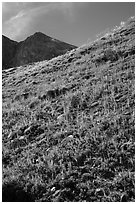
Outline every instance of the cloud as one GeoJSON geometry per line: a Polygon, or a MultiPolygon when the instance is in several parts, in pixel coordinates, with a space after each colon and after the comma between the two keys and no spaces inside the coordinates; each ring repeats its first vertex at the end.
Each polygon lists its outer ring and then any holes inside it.
{"type": "Polygon", "coordinates": [[[60,13],[68,19],[72,20],[73,16],[73,3],[69,2],[70,3],[58,2],[50,3],[40,2],[42,3],[36,2],[32,2],[34,3],[28,2],[14,2],[10,3],[5,1],[2,5],[2,11],[3,19],[2,17],[3,22],[2,26],[3,30],[3,34],[11,38],[12,39],[17,40],[25,36],[29,35],[29,33],[37,26],[35,26],[38,22],[40,23],[39,19],[43,19],[43,22],[46,18],[47,13],[48,14],[57,12],[60,13]]]}
{"type": "Polygon", "coordinates": [[[19,11],[19,9],[17,5],[17,3],[13,3],[15,4],[11,3],[3,2],[2,5],[2,19],[3,23],[4,23],[9,20],[12,16],[16,15],[19,11]]]}
{"type": "Polygon", "coordinates": [[[3,28],[3,32],[4,34],[12,39],[16,39],[25,32],[25,31],[28,27],[31,21],[31,19],[24,15],[23,12],[19,12],[16,16],[11,17],[9,20],[4,23],[3,28]]]}

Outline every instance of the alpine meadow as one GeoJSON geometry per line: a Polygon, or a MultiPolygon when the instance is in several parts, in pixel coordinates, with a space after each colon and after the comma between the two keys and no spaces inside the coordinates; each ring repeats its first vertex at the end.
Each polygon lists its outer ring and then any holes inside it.
{"type": "Polygon", "coordinates": [[[3,202],[97,202],[135,202],[135,17],[131,18],[106,34],[92,42],[66,52],[66,53],[53,58],[49,60],[34,62],[16,67],[9,68],[2,71],[2,162],[3,166],[2,185],[2,198],[3,202]]]}

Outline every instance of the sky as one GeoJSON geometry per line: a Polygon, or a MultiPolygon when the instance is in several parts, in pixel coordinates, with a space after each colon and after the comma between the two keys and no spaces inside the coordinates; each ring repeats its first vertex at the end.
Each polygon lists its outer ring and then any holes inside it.
{"type": "Polygon", "coordinates": [[[21,41],[25,39],[36,32],[42,32],[47,35],[56,39],[78,46],[80,46],[84,44],[95,40],[99,34],[102,34],[115,27],[115,26],[119,26],[122,21],[126,21],[130,17],[135,15],[135,2],[2,2],[2,34],[8,37],[13,40],[17,41],[21,41]]]}

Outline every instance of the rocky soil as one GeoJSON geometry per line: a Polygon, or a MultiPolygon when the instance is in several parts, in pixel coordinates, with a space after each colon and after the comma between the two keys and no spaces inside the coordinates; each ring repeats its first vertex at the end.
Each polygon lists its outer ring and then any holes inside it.
{"type": "Polygon", "coordinates": [[[11,202],[20,201],[59,202],[135,202],[135,126],[135,20],[132,18],[114,30],[94,42],[71,51],[63,55],[48,61],[39,62],[15,68],[4,70],[2,74],[3,93],[2,97],[3,103],[2,111],[3,165],[3,175],[2,200],[11,202]]]}

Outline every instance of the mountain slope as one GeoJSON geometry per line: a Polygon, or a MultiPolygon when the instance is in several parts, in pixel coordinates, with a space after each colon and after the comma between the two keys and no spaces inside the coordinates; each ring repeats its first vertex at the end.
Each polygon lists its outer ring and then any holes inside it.
{"type": "Polygon", "coordinates": [[[72,49],[76,48],[76,46],[71,45],[67,43],[54,39],[40,32],[38,32],[33,35],[29,37],[25,40],[18,43],[16,42],[14,42],[4,36],[3,37],[3,51],[3,69],[7,69],[6,68],[18,66],[30,63],[44,60],[48,60],[59,55],[61,55],[72,49]],[[10,51],[10,56],[9,54],[10,51]],[[8,60],[7,58],[8,55],[8,60]]]}
{"type": "Polygon", "coordinates": [[[135,140],[135,94],[134,90],[135,76],[135,22],[132,17],[128,22],[118,28],[111,33],[92,43],[79,48],[49,61],[45,61],[23,66],[21,68],[14,68],[7,70],[3,70],[3,125],[3,201],[30,201],[57,202],[66,201],[111,202],[131,202],[135,201],[135,188],[134,184],[135,160],[135,148],[134,144],[135,140]]]}
{"type": "Polygon", "coordinates": [[[11,66],[13,62],[13,58],[15,54],[17,46],[18,43],[15,41],[10,40],[10,39],[5,36],[2,35],[2,67],[4,68],[9,67],[11,66]]]}

